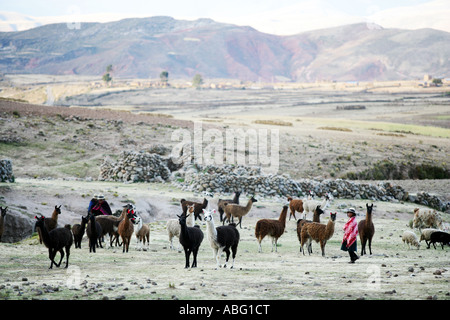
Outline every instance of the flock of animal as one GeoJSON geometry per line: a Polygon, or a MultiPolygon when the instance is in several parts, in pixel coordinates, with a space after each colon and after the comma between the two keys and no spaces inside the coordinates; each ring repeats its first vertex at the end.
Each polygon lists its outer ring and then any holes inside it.
{"type": "MultiPolygon", "coordinates": [[[[50,269],[55,265],[59,267],[64,257],[68,268],[71,245],[75,243],[75,248],[80,248],[85,231],[89,242],[89,252],[96,253],[96,248],[101,247],[105,235],[109,236],[109,245],[123,246],[123,252],[128,252],[133,232],[137,240],[136,245],[141,247],[150,243],[150,228],[137,213],[133,204],[126,204],[120,216],[104,215],[96,216],[92,215],[82,216],[80,224],[68,225],[57,228],[58,217],[61,212],[61,206],[55,206],[52,217],[36,216],[35,228],[39,235],[39,240],[49,249],[50,269]],[[60,261],[55,262],[56,252],[60,252],[60,261]]],[[[178,218],[168,220],[166,225],[171,249],[174,249],[173,238],[178,237],[185,254],[185,268],[197,267],[197,254],[204,237],[204,233],[194,220],[205,220],[208,239],[218,268],[222,266],[219,261],[223,251],[227,254],[223,267],[227,266],[231,253],[233,261],[230,268],[233,268],[240,237],[237,226],[242,227],[242,218],[249,213],[256,200],[252,195],[245,206],[239,204],[240,192],[236,192],[233,199],[219,199],[217,204],[221,225],[216,227],[213,216],[217,210],[208,210],[208,201],[205,197],[203,202],[188,201],[184,199],[180,201],[182,211],[178,218]],[[191,253],[194,258],[190,265],[191,253]],[[234,218],[238,219],[238,224],[234,223],[234,218]]],[[[289,221],[293,216],[297,221],[297,236],[300,243],[300,251],[305,255],[304,244],[310,255],[312,251],[312,240],[320,244],[322,256],[325,256],[325,245],[334,233],[337,213],[331,213],[327,224],[320,223],[320,217],[329,203],[328,195],[321,201],[314,200],[311,195],[306,199],[295,199],[288,197],[289,205],[284,205],[278,219],[259,219],[255,226],[255,236],[259,246],[258,252],[262,252],[261,242],[266,237],[272,238],[272,251],[277,252],[277,241],[285,232],[287,213],[290,208],[289,221]],[[313,213],[313,221],[305,219],[309,212],[313,213]],[[296,211],[304,216],[298,220],[295,216],[296,211]]],[[[402,240],[409,246],[420,247],[420,241],[425,240],[427,248],[439,242],[444,250],[444,245],[450,245],[450,234],[441,230],[443,222],[439,214],[435,210],[414,209],[413,228],[417,228],[421,232],[419,240],[415,233],[408,230],[403,233],[402,240]]],[[[358,228],[361,244],[361,255],[366,254],[366,243],[372,255],[372,241],[375,231],[372,219],[373,205],[366,204],[366,218],[358,223],[358,228]]],[[[0,206],[0,240],[3,233],[3,221],[8,209],[0,206]]]]}

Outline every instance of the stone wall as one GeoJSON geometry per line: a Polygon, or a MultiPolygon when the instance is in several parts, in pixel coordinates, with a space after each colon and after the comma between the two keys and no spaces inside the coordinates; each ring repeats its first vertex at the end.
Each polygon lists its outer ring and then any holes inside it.
{"type": "Polygon", "coordinates": [[[3,159],[4,160],[0,160],[0,182],[14,182],[15,180],[13,173],[12,162],[13,161],[9,160],[3,159]]]}
{"type": "Polygon", "coordinates": [[[156,153],[129,151],[123,151],[116,162],[107,159],[106,158],[101,166],[98,180],[105,181],[141,182],[159,182],[167,180],[170,176],[170,173],[168,160],[156,153]]]}

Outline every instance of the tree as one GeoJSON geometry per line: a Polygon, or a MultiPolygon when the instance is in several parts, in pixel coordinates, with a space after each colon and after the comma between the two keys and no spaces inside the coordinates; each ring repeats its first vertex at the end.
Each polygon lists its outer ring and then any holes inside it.
{"type": "Polygon", "coordinates": [[[108,85],[112,80],[112,76],[111,78],[110,73],[105,73],[102,78],[102,80],[108,85]]]}
{"type": "Polygon", "coordinates": [[[168,85],[168,81],[169,73],[166,71],[162,71],[160,74],[160,78],[163,85],[166,86],[168,85]]]}
{"type": "Polygon", "coordinates": [[[192,82],[193,87],[199,88],[197,87],[199,87],[203,84],[203,80],[201,75],[200,74],[196,74],[193,79],[192,82]]]}
{"type": "Polygon", "coordinates": [[[436,85],[437,86],[442,85],[442,79],[436,78],[435,77],[432,81],[432,83],[436,85]]]}
{"type": "Polygon", "coordinates": [[[111,74],[110,73],[112,72],[113,66],[111,64],[106,67],[106,72],[103,76],[102,79],[106,84],[106,85],[110,85],[109,84],[112,80],[111,74]]]}

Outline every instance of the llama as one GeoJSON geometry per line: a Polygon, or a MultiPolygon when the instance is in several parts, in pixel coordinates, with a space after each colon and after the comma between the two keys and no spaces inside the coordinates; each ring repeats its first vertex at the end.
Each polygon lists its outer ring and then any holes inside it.
{"type": "MultiPolygon", "coordinates": [[[[58,208],[56,204],[55,207],[55,208],[52,214],[51,218],[46,218],[45,221],[46,227],[48,232],[49,232],[57,227],[58,217],[60,213],[61,215],[61,204],[58,208]]],[[[39,240],[42,245],[42,237],[40,227],[36,227],[37,233],[38,231],[39,239],[39,240]]]]}
{"type": "Polygon", "coordinates": [[[413,228],[418,228],[420,232],[422,228],[430,228],[441,229],[442,227],[442,221],[443,223],[441,216],[435,210],[414,208],[413,228]]]}
{"type": "Polygon", "coordinates": [[[303,204],[303,200],[299,199],[293,199],[292,197],[288,197],[287,199],[289,203],[290,213],[289,219],[290,221],[293,216],[296,221],[297,219],[295,215],[295,212],[303,213],[304,211],[303,204]]]}
{"type": "Polygon", "coordinates": [[[0,243],[4,230],[4,220],[7,212],[7,208],[9,207],[2,208],[4,207],[0,207],[0,243]]]}
{"type": "Polygon", "coordinates": [[[188,207],[194,205],[194,216],[195,220],[199,219],[201,221],[202,219],[200,215],[201,214],[204,212],[202,210],[207,208],[208,204],[208,200],[205,198],[204,197],[203,203],[198,202],[188,201],[184,199],[181,199],[180,202],[182,207],[182,211],[184,215],[186,215],[188,207]]]}
{"type": "Polygon", "coordinates": [[[102,232],[102,228],[100,224],[96,219],[95,215],[94,214],[90,214],[88,218],[89,220],[87,227],[86,233],[89,240],[89,252],[96,252],[96,247],[100,247],[103,248],[101,243],[101,239],[103,234],[102,232]]]}
{"type": "Polygon", "coordinates": [[[208,238],[210,242],[211,247],[213,250],[213,256],[216,260],[217,264],[217,269],[221,267],[220,262],[220,257],[223,250],[226,254],[226,261],[223,266],[225,269],[229,260],[230,252],[230,247],[232,252],[232,264],[230,269],[234,267],[234,263],[237,250],[240,238],[240,235],[234,223],[224,226],[215,227],[215,226],[212,214],[216,212],[215,210],[209,211],[203,210],[204,216],[205,218],[208,238]]]}
{"type": "Polygon", "coordinates": [[[238,224],[239,224],[240,228],[242,228],[241,224],[242,220],[242,217],[248,213],[252,207],[253,203],[258,201],[252,196],[248,201],[246,206],[242,206],[237,204],[232,203],[226,204],[225,209],[226,219],[222,220],[224,225],[225,220],[231,221],[229,220],[235,217],[240,219],[238,224]]]}
{"type": "MultiPolygon", "coordinates": [[[[324,213],[319,204],[314,211],[313,219],[312,221],[303,219],[299,219],[297,222],[297,236],[300,243],[301,243],[301,233],[302,227],[306,224],[311,222],[315,222],[320,223],[320,215],[324,213]]],[[[312,249],[313,248],[309,247],[309,250],[312,254],[312,249]]],[[[300,252],[302,251],[302,247],[300,247],[300,252]]]]}
{"type": "Polygon", "coordinates": [[[322,202],[320,202],[311,198],[312,199],[304,199],[303,202],[303,210],[304,208],[303,214],[303,218],[306,219],[309,212],[311,212],[313,213],[315,209],[319,204],[322,210],[325,210],[329,203],[330,198],[328,193],[326,193],[324,198],[322,202]]]}
{"type": "Polygon", "coordinates": [[[88,217],[81,216],[81,224],[76,224],[72,226],[72,231],[74,240],[75,248],[80,248],[81,250],[81,244],[83,236],[84,236],[86,225],[89,222],[88,217]]]}
{"type": "Polygon", "coordinates": [[[366,253],[366,243],[368,242],[369,249],[370,255],[372,255],[371,246],[373,236],[375,232],[375,229],[372,220],[373,203],[370,207],[366,202],[366,208],[367,208],[365,220],[361,220],[358,224],[358,232],[360,237],[361,243],[361,256],[366,253]]]}
{"type": "Polygon", "coordinates": [[[121,246],[122,245],[119,240],[120,237],[118,233],[118,227],[120,223],[124,218],[127,213],[127,210],[133,207],[130,203],[124,206],[124,207],[120,216],[118,217],[110,215],[102,215],[96,216],[96,221],[101,225],[102,229],[102,236],[109,234],[109,243],[111,248],[115,239],[116,241],[116,247],[117,245],[121,246]]]}
{"type": "Polygon", "coordinates": [[[261,254],[262,250],[261,243],[266,235],[272,238],[272,253],[275,246],[275,252],[277,252],[277,243],[278,239],[282,236],[285,230],[286,218],[288,206],[284,205],[278,220],[268,219],[263,219],[259,220],[256,224],[255,231],[255,235],[259,243],[259,251],[261,254]]]}
{"type": "MultiPolygon", "coordinates": [[[[181,228],[179,223],[179,219],[171,219],[167,221],[166,227],[168,234],[169,238],[170,248],[172,250],[174,249],[173,244],[173,240],[174,236],[179,238],[181,228]]],[[[190,214],[188,216],[186,223],[188,227],[193,227],[194,225],[194,216],[193,212],[194,208],[194,205],[190,206],[188,206],[188,210],[190,214]]]]}
{"type": "Polygon", "coordinates": [[[72,234],[70,230],[70,225],[66,225],[65,227],[61,228],[56,228],[48,232],[45,222],[48,218],[35,216],[36,221],[36,225],[41,231],[42,239],[45,245],[49,251],[49,258],[51,262],[49,269],[52,269],[54,263],[56,267],[59,267],[61,263],[64,256],[64,248],[66,252],[66,263],[65,268],[68,268],[69,263],[70,249],[71,245],[72,247],[73,239],[72,234]],[[60,260],[57,264],[54,259],[57,252],[60,252],[60,260]]]}
{"type": "Polygon", "coordinates": [[[123,246],[123,253],[128,252],[129,246],[134,229],[133,223],[130,219],[134,218],[136,217],[135,212],[133,209],[127,209],[127,213],[124,218],[119,224],[118,228],[118,232],[121,238],[122,238],[123,246]]]}
{"type": "Polygon", "coordinates": [[[139,250],[142,250],[142,246],[147,244],[147,250],[149,247],[149,243],[150,229],[148,225],[144,224],[141,216],[137,215],[137,216],[133,221],[137,227],[135,230],[136,242],[136,249],[137,251],[140,244],[140,248],[139,250]]]}
{"type": "Polygon", "coordinates": [[[322,224],[314,222],[308,223],[303,226],[301,233],[301,251],[303,251],[303,255],[305,255],[303,249],[303,245],[307,242],[307,246],[309,254],[313,253],[311,252],[311,245],[312,239],[320,243],[321,250],[322,252],[322,256],[325,256],[325,247],[326,243],[332,236],[334,232],[335,226],[335,222],[337,213],[331,213],[330,218],[327,224],[322,224]]]}
{"type": "Polygon", "coordinates": [[[186,223],[187,216],[183,215],[177,215],[179,219],[179,223],[181,228],[179,237],[180,243],[183,247],[185,254],[185,268],[189,268],[190,261],[189,263],[191,252],[193,255],[193,262],[191,268],[197,267],[197,256],[199,248],[203,240],[204,236],[202,231],[199,226],[195,225],[194,227],[188,227],[186,223]]]}
{"type": "Polygon", "coordinates": [[[220,220],[222,223],[223,219],[224,209],[227,203],[234,203],[239,204],[240,191],[236,191],[234,195],[233,199],[218,199],[218,209],[220,216],[220,220]]]}

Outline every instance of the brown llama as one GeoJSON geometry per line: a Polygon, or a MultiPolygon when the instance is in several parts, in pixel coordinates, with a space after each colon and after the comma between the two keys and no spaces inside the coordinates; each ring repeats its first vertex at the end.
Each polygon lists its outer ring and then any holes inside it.
{"type": "MultiPolygon", "coordinates": [[[[311,220],[309,220],[301,219],[297,220],[297,234],[299,242],[301,243],[301,231],[303,226],[308,223],[315,222],[320,223],[320,215],[324,213],[319,204],[314,211],[313,218],[312,222],[311,220]]],[[[302,247],[300,247],[300,252],[302,251],[302,247]]],[[[310,250],[312,250],[311,247],[310,250]]]]}
{"type": "Polygon", "coordinates": [[[358,230],[361,242],[361,256],[366,253],[366,243],[368,242],[369,249],[370,255],[372,255],[371,246],[373,236],[375,232],[374,223],[373,225],[372,219],[373,203],[370,207],[366,202],[366,216],[365,220],[361,220],[358,224],[358,230]]]}
{"type": "Polygon", "coordinates": [[[252,207],[253,203],[258,201],[252,196],[248,201],[246,206],[242,206],[237,204],[232,203],[226,204],[225,209],[226,219],[222,220],[224,225],[225,220],[232,221],[233,223],[233,217],[239,218],[239,223],[240,228],[242,228],[241,224],[242,220],[242,217],[248,213],[252,207]]]}
{"type": "Polygon", "coordinates": [[[199,202],[189,201],[182,199],[180,201],[182,207],[182,211],[183,215],[187,216],[188,205],[189,206],[195,205],[194,206],[194,216],[195,220],[199,219],[201,221],[202,219],[200,215],[201,214],[203,214],[203,209],[206,209],[208,205],[208,201],[205,197],[202,203],[199,202]]]}
{"type": "Polygon", "coordinates": [[[219,215],[221,223],[223,220],[224,209],[227,203],[234,203],[239,204],[239,198],[241,193],[240,191],[236,191],[234,195],[233,199],[218,199],[218,203],[217,203],[220,216],[219,215]]]}
{"type": "MultiPolygon", "coordinates": [[[[52,214],[51,218],[46,218],[44,222],[47,230],[49,232],[57,227],[58,217],[61,212],[60,207],[61,209],[61,204],[59,207],[56,205],[55,204],[55,208],[52,214]]],[[[42,237],[42,231],[38,225],[36,228],[37,233],[38,232],[40,244],[42,244],[43,240],[42,237]]]]}
{"type": "Polygon", "coordinates": [[[259,243],[259,252],[263,252],[262,251],[261,243],[265,236],[268,236],[272,238],[272,253],[275,246],[275,252],[277,252],[277,241],[283,234],[285,230],[287,210],[289,206],[285,205],[281,212],[278,220],[270,219],[262,219],[257,222],[255,229],[255,235],[259,243]]]}
{"type": "Polygon", "coordinates": [[[126,214],[124,218],[119,224],[118,228],[118,232],[121,238],[122,238],[123,246],[123,253],[128,251],[131,240],[132,235],[134,231],[134,225],[131,219],[134,219],[136,216],[133,209],[128,209],[126,214]]]}
{"type": "Polygon", "coordinates": [[[296,211],[300,213],[303,213],[304,210],[303,205],[303,200],[299,199],[293,199],[292,197],[288,197],[287,199],[289,202],[290,214],[289,219],[290,221],[292,216],[296,220],[297,220],[295,214],[296,211]]]}
{"type": "Polygon", "coordinates": [[[309,254],[311,254],[311,245],[312,239],[320,243],[322,254],[322,256],[325,256],[325,247],[326,243],[332,236],[334,232],[335,227],[336,213],[331,213],[330,218],[327,224],[322,224],[314,222],[308,223],[303,226],[301,233],[301,250],[304,256],[303,246],[307,241],[307,246],[309,254]]]}

